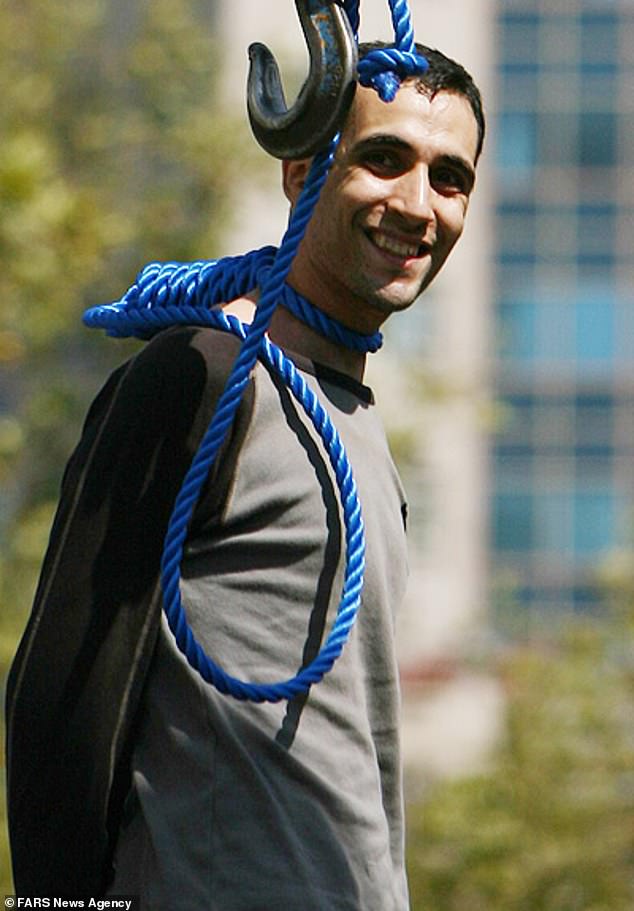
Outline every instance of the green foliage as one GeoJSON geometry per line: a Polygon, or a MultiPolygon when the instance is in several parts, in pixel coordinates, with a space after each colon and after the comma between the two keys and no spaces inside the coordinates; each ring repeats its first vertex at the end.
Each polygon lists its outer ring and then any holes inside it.
{"type": "MultiPolygon", "coordinates": [[[[119,297],[143,264],[153,259],[188,260],[217,255],[230,210],[230,191],[245,167],[246,125],[241,111],[235,120],[222,111],[215,96],[217,65],[223,61],[210,27],[208,7],[195,0],[153,0],[152,4],[117,0],[8,0],[0,6],[0,259],[0,477],[4,494],[0,511],[0,681],[3,677],[25,620],[50,525],[62,469],[77,438],[83,413],[109,369],[135,349],[132,343],[115,343],[81,327],[81,314],[87,306],[119,297]]],[[[6,843],[0,838],[0,883],[9,892],[6,843]]]]}
{"type": "Polygon", "coordinates": [[[81,415],[109,366],[126,355],[131,347],[103,340],[81,328],[80,318],[85,306],[118,297],[144,263],[152,259],[188,259],[216,255],[220,229],[227,221],[229,190],[242,164],[237,126],[221,113],[215,98],[214,62],[220,58],[209,29],[202,26],[194,0],[157,0],[150,4],[81,0],[60,4],[37,0],[10,0],[0,8],[0,134],[0,260],[0,370],[5,393],[0,401],[0,477],[7,495],[0,518],[0,593],[4,614],[17,599],[22,610],[24,572],[38,563],[43,541],[37,515],[48,512],[56,497],[60,470],[76,438],[81,415]]]}
{"type": "Polygon", "coordinates": [[[0,279],[3,327],[15,352],[25,345],[37,351],[68,331],[93,291],[119,292],[121,269],[134,270],[147,255],[178,257],[212,244],[228,175],[227,132],[213,117],[212,42],[198,26],[186,1],[149,3],[146,22],[127,12],[131,32],[120,34],[114,9],[102,0],[56,4],[31,0],[9,3],[2,14],[0,87],[3,97],[3,142],[0,148],[0,193],[2,204],[0,247],[5,268],[0,279]]]}
{"type": "Polygon", "coordinates": [[[413,911],[627,911],[634,906],[634,732],[632,634],[621,613],[618,619],[599,623],[573,622],[557,644],[518,651],[503,662],[501,672],[507,685],[509,704],[506,742],[486,775],[437,786],[422,805],[410,808],[409,860],[413,911]]]}

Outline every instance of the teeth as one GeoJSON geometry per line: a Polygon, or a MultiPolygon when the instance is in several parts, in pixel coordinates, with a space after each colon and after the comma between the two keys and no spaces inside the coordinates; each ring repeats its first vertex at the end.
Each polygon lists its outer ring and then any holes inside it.
{"type": "Polygon", "coordinates": [[[386,251],[402,257],[413,257],[419,254],[420,245],[407,244],[382,234],[376,233],[374,236],[374,242],[380,248],[386,251]]]}

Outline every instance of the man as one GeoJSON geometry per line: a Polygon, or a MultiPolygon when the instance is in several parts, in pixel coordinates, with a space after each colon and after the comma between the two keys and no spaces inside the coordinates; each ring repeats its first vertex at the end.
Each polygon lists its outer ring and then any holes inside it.
{"type": "MultiPolygon", "coordinates": [[[[341,433],[355,475],[366,529],[366,577],[359,616],[343,654],[323,681],[287,704],[252,704],[221,695],[187,665],[162,617],[159,564],[172,505],[235,359],[237,341],[214,330],[191,327],[163,331],[111,377],[90,410],[80,443],[69,464],[33,613],[12,669],[7,700],[10,822],[16,887],[23,894],[137,894],[147,909],[246,911],[295,908],[310,911],[404,911],[408,904],[403,858],[403,821],[398,734],[398,680],[393,643],[394,614],[405,586],[404,500],[364,378],[365,355],[340,346],[278,307],[268,334],[291,358],[341,433]]],[[[285,679],[313,658],[337,608],[343,569],[341,517],[331,470],[319,438],[278,377],[259,362],[192,517],[181,570],[183,604],[198,642],[232,675],[257,681],[285,679]]],[[[376,331],[392,313],[407,309],[440,271],[463,228],[485,130],[479,94],[465,70],[436,51],[418,47],[431,64],[427,75],[406,81],[391,104],[384,104],[371,89],[358,88],[335,161],[290,272],[288,283],[328,316],[365,336],[376,331]]],[[[309,160],[283,163],[283,191],[294,206],[308,174],[309,160]]],[[[256,292],[226,304],[226,311],[250,320],[256,292]]]]}

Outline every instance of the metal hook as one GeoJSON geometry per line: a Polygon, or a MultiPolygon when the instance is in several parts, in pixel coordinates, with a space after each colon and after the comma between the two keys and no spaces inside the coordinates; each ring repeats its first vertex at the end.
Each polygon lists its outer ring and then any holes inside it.
{"type": "Polygon", "coordinates": [[[310,156],[326,145],[341,125],[351,104],[356,85],[357,48],[355,39],[347,16],[340,4],[342,0],[294,0],[310,54],[310,71],[294,105],[287,108],[277,63],[269,49],[257,42],[249,47],[250,65],[247,88],[247,106],[252,129],[259,144],[274,157],[296,159],[310,156]]]}

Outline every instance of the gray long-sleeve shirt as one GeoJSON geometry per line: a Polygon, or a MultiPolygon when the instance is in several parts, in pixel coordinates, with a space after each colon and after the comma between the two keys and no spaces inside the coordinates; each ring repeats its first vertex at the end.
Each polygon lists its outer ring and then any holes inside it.
{"type": "MultiPolygon", "coordinates": [[[[133,783],[115,856],[116,874],[110,893],[141,894],[143,909],[204,911],[405,911],[408,905],[403,858],[403,827],[398,725],[399,691],[393,641],[394,612],[403,595],[406,572],[402,492],[368,388],[294,358],[305,379],[327,409],[344,442],[358,488],[366,534],[366,571],[361,607],[351,636],[333,670],[304,697],[273,705],[240,702],[216,692],[187,665],[163,620],[143,699],[132,763],[133,783]]],[[[242,442],[230,452],[230,464],[219,467],[228,479],[224,501],[208,523],[200,516],[188,541],[182,568],[183,605],[198,642],[226,671],[245,680],[273,682],[289,678],[314,655],[331,626],[340,597],[343,572],[341,511],[329,461],[311,423],[277,378],[258,363],[248,392],[249,416],[242,442]]],[[[215,349],[228,343],[225,335],[202,329],[191,338],[212,373],[215,349]]]]}

